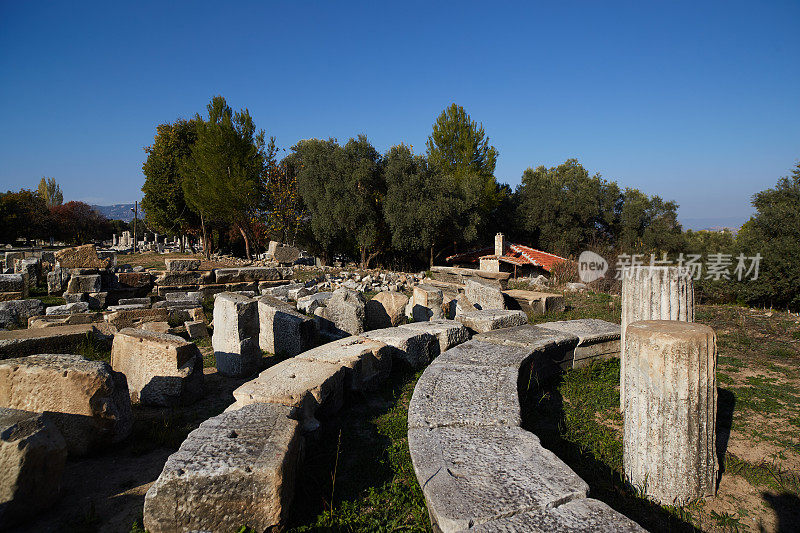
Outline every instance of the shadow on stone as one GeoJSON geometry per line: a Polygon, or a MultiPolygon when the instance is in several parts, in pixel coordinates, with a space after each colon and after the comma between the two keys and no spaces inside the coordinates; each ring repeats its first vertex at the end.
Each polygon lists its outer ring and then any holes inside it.
{"type": "Polygon", "coordinates": [[[319,430],[306,437],[304,467],[299,471],[293,507],[290,511],[287,529],[314,524],[320,514],[340,507],[343,502],[356,501],[370,488],[378,489],[393,478],[393,473],[388,460],[390,439],[379,431],[376,420],[391,409],[400,395],[404,385],[413,375],[412,369],[404,370],[395,365],[387,383],[379,391],[368,393],[346,392],[344,405],[335,415],[320,418],[322,424],[319,430]]]}
{"type": "Polygon", "coordinates": [[[522,408],[522,427],[538,436],[543,446],[553,452],[590,486],[588,497],[600,500],[652,532],[701,532],[697,528],[657,504],[637,496],[620,473],[614,467],[595,458],[590,451],[563,437],[562,433],[570,422],[566,417],[563,398],[558,387],[562,379],[560,373],[544,379],[531,378],[529,368],[522,368],[518,384],[522,408]]]}

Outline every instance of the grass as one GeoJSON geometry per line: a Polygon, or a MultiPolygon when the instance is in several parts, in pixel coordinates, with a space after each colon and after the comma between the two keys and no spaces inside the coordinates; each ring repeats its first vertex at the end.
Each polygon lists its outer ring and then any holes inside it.
{"type": "Polygon", "coordinates": [[[523,427],[537,434],[543,445],[555,453],[590,485],[590,496],[603,501],[651,531],[695,531],[693,513],[697,510],[692,505],[681,508],[660,506],[646,499],[625,481],[623,471],[622,427],[623,420],[619,410],[619,385],[620,363],[616,360],[596,362],[587,367],[571,370],[548,382],[542,383],[539,389],[529,396],[523,411],[523,427]]]}
{"type": "Polygon", "coordinates": [[[382,391],[370,398],[352,398],[338,416],[338,422],[323,428],[319,439],[310,443],[306,452],[306,464],[296,496],[290,531],[301,532],[323,530],[342,531],[432,531],[422,493],[413,471],[407,444],[407,406],[420,373],[408,373],[396,375],[382,391]]]}
{"type": "Polygon", "coordinates": [[[75,355],[80,355],[89,360],[110,362],[111,351],[111,347],[108,342],[99,341],[95,336],[88,332],[78,345],[75,351],[75,355]]]}

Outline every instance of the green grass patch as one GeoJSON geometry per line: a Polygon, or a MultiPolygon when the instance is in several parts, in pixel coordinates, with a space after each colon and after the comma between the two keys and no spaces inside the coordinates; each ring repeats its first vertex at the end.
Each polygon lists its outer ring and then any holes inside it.
{"type": "Polygon", "coordinates": [[[698,530],[693,524],[699,503],[678,508],[660,506],[646,499],[625,481],[622,462],[622,416],[619,410],[619,394],[617,389],[620,373],[620,364],[618,360],[594,362],[591,366],[567,371],[559,378],[543,383],[528,396],[523,411],[523,427],[535,433],[544,445],[558,456],[589,484],[591,496],[605,502],[613,508],[634,520],[650,531],[691,532],[698,530]]]}
{"type": "Polygon", "coordinates": [[[111,348],[108,342],[99,341],[95,336],[88,332],[75,349],[75,355],[80,355],[89,360],[110,362],[111,348]]]}
{"type": "Polygon", "coordinates": [[[335,531],[432,531],[421,489],[414,474],[407,443],[407,406],[420,373],[408,373],[393,377],[392,382],[374,398],[353,398],[341,413],[339,425],[325,429],[316,443],[311,443],[307,452],[307,464],[299,490],[290,531],[299,532],[324,530],[335,531]],[[308,509],[321,509],[316,514],[308,509]]]}

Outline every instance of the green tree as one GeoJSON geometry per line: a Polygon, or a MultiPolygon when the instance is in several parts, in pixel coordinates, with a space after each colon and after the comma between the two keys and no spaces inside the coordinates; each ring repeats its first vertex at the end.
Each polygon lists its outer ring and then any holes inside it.
{"type": "Polygon", "coordinates": [[[196,140],[192,146],[191,153],[181,168],[182,184],[185,198],[191,207],[200,214],[207,254],[210,254],[210,244],[205,229],[205,220],[214,220],[228,223],[238,230],[243,238],[247,257],[251,257],[250,243],[253,223],[258,219],[263,202],[263,183],[265,172],[265,134],[263,130],[257,131],[254,122],[247,109],[233,112],[222,96],[215,96],[207,106],[208,118],[204,120],[199,114],[195,116],[196,130],[196,140]]]}
{"type": "Polygon", "coordinates": [[[360,135],[342,147],[333,139],[326,140],[312,139],[301,141],[292,148],[291,164],[297,168],[297,186],[311,217],[310,225],[315,247],[319,249],[325,261],[329,260],[336,253],[348,254],[357,251],[360,255],[362,265],[367,266],[383,249],[383,245],[388,239],[387,230],[383,217],[383,202],[386,190],[380,155],[364,136],[360,135]]]}
{"type": "Polygon", "coordinates": [[[473,121],[463,108],[453,103],[440,114],[433,126],[433,130],[426,143],[429,164],[434,170],[437,179],[442,181],[441,186],[451,191],[460,201],[451,221],[455,237],[454,242],[470,243],[477,241],[487,216],[498,204],[501,200],[494,174],[498,153],[497,149],[491,145],[482,125],[473,121]]]}
{"type": "Polygon", "coordinates": [[[515,192],[518,197],[518,210],[517,214],[522,235],[535,246],[549,252],[565,255],[575,255],[588,246],[598,246],[611,243],[613,239],[613,229],[621,193],[616,183],[607,181],[598,174],[590,176],[587,170],[574,158],[556,167],[548,168],[541,166],[524,170],[521,183],[515,192]]]}
{"type": "Polygon", "coordinates": [[[625,253],[643,252],[652,253],[662,252],[673,253],[681,249],[683,243],[682,230],[677,218],[678,204],[673,201],[665,201],[658,196],[649,197],[637,189],[626,188],[622,195],[616,227],[616,245],[625,253]]]}
{"type": "Polygon", "coordinates": [[[63,194],[60,187],[54,178],[42,177],[38,186],[37,193],[45,202],[48,208],[63,204],[63,194]]]}
{"type": "Polygon", "coordinates": [[[405,253],[427,252],[429,265],[433,267],[436,247],[451,243],[452,236],[448,230],[449,222],[459,204],[458,199],[443,186],[444,181],[437,178],[431,169],[426,158],[422,156],[414,156],[408,146],[402,144],[390,148],[384,158],[387,190],[384,206],[385,219],[391,231],[391,243],[394,248],[405,253]]]}
{"type": "Polygon", "coordinates": [[[148,225],[161,233],[169,235],[180,235],[200,225],[197,213],[186,202],[182,185],[180,172],[187,159],[191,156],[191,151],[196,139],[196,125],[193,121],[179,120],[171,124],[162,124],[157,127],[153,144],[144,149],[148,156],[142,167],[145,180],[142,190],[144,194],[141,205],[148,225]]]}
{"type": "Polygon", "coordinates": [[[800,163],[793,170],[791,176],[781,178],[775,187],[757,193],[753,198],[753,205],[757,213],[742,227],[737,236],[737,244],[745,255],[751,257],[760,254],[762,258],[757,279],[744,281],[741,285],[742,297],[752,305],[762,305],[772,307],[785,307],[795,311],[800,311],[800,222],[800,163]]]}

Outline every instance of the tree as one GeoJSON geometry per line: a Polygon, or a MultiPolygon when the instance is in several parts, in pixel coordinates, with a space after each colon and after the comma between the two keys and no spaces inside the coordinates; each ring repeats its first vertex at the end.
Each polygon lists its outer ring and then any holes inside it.
{"type": "Polygon", "coordinates": [[[775,187],[760,192],[754,195],[752,203],[757,212],[741,229],[737,236],[737,243],[743,253],[750,257],[760,254],[762,258],[757,279],[743,282],[741,288],[744,299],[752,305],[786,307],[794,311],[800,310],[800,264],[797,259],[800,255],[800,163],[793,170],[791,176],[781,178],[775,187]]]}
{"type": "Polygon", "coordinates": [[[518,198],[518,216],[521,230],[530,242],[546,251],[566,255],[577,255],[584,247],[611,243],[613,239],[613,229],[621,193],[616,183],[607,181],[598,174],[590,176],[587,170],[574,158],[558,166],[547,169],[543,166],[528,169],[523,173],[522,180],[516,191],[518,198]]]}
{"type": "Polygon", "coordinates": [[[445,189],[451,190],[460,201],[457,210],[453,215],[454,242],[473,242],[477,240],[486,217],[499,203],[498,189],[494,174],[498,153],[497,149],[491,146],[482,126],[473,121],[463,108],[453,103],[440,114],[433,126],[433,130],[427,141],[427,149],[428,161],[445,189]]]}
{"type": "Polygon", "coordinates": [[[447,226],[459,203],[457,199],[443,185],[444,181],[436,178],[425,157],[413,155],[409,147],[402,144],[390,148],[384,158],[387,191],[384,206],[384,215],[391,232],[391,240],[393,247],[406,253],[428,252],[428,264],[433,266],[436,247],[445,243],[452,237],[447,231],[447,226]]]}
{"type": "Polygon", "coordinates": [[[110,235],[113,230],[111,225],[107,219],[84,202],[76,201],[71,201],[62,205],[54,206],[51,210],[55,224],[55,231],[58,238],[68,243],[82,244],[96,240],[103,239],[110,235]]]}
{"type": "Polygon", "coordinates": [[[49,237],[52,230],[52,220],[45,201],[39,194],[23,188],[18,192],[9,191],[4,194],[0,194],[0,238],[4,242],[13,244],[18,238],[35,239],[44,239],[49,237]]]}
{"type": "Polygon", "coordinates": [[[626,188],[622,196],[615,230],[617,246],[627,253],[642,252],[654,253],[659,252],[673,253],[679,250],[683,243],[681,227],[677,219],[678,204],[673,201],[665,201],[658,196],[649,197],[637,189],[626,188]]]}
{"type": "Polygon", "coordinates": [[[342,148],[333,138],[326,141],[315,139],[303,140],[292,148],[291,164],[298,168],[297,179],[298,189],[311,217],[311,233],[325,260],[329,259],[336,253],[349,254],[357,250],[360,254],[362,265],[367,266],[382,249],[382,244],[388,240],[387,229],[384,222],[382,205],[386,190],[380,155],[363,135],[351,140],[342,148]]]}
{"type": "Polygon", "coordinates": [[[179,120],[174,123],[158,125],[153,145],[145,147],[147,158],[141,167],[146,179],[142,188],[144,195],[141,205],[148,225],[161,233],[169,235],[180,235],[199,225],[198,215],[186,202],[181,182],[180,171],[190,154],[196,138],[196,125],[193,121],[179,120]]]}
{"type": "MultiPolygon", "coordinates": [[[[265,204],[264,208],[267,232],[281,242],[294,243],[298,233],[307,215],[297,184],[297,170],[294,164],[294,160],[291,156],[278,163],[273,154],[277,151],[268,148],[267,152],[268,156],[265,189],[265,204]]],[[[269,143],[274,146],[274,142],[269,143]]]]}
{"type": "Polygon", "coordinates": [[[48,208],[54,206],[63,204],[63,194],[60,187],[54,178],[42,177],[38,186],[37,192],[39,195],[45,202],[48,208]]]}
{"type": "Polygon", "coordinates": [[[265,134],[263,130],[257,132],[254,122],[247,109],[233,112],[222,96],[215,96],[207,106],[208,117],[205,121],[199,114],[195,117],[196,129],[196,139],[181,171],[184,195],[188,203],[200,214],[207,254],[210,254],[209,243],[205,229],[205,220],[216,220],[230,224],[238,230],[244,240],[246,256],[251,257],[250,239],[252,222],[258,218],[259,209],[263,204],[263,185],[265,159],[265,134]]]}

